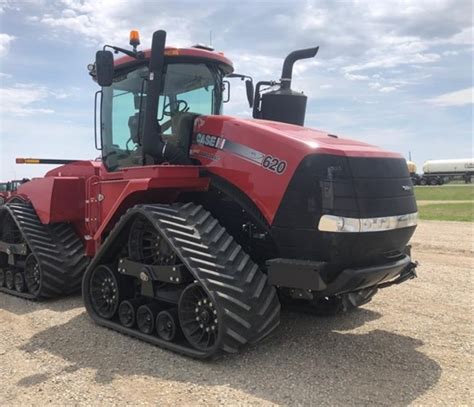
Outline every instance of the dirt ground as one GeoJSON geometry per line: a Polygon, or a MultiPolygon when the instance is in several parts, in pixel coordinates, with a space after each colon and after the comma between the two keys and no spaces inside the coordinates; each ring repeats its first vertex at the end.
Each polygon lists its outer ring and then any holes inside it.
{"type": "Polygon", "coordinates": [[[40,304],[0,295],[0,405],[37,404],[89,404],[236,405],[368,405],[472,405],[473,341],[473,223],[425,222],[421,223],[413,240],[414,258],[420,262],[418,279],[381,291],[371,303],[351,314],[329,320],[283,311],[281,328],[269,340],[240,354],[212,362],[197,361],[171,353],[94,325],[86,315],[79,297],[40,304]]]}

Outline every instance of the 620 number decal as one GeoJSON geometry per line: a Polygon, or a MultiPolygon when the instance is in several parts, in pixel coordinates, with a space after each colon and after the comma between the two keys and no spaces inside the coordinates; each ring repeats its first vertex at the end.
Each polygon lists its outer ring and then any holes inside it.
{"type": "Polygon", "coordinates": [[[286,161],[282,160],[279,159],[279,158],[268,155],[263,159],[262,164],[262,166],[268,170],[281,174],[285,172],[287,165],[286,161]]]}

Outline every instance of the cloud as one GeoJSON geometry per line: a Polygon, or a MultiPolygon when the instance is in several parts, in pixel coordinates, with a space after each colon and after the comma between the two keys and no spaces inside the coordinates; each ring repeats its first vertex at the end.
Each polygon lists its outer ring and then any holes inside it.
{"type": "Polygon", "coordinates": [[[371,78],[369,76],[365,75],[352,74],[348,72],[345,72],[344,75],[345,78],[349,80],[355,80],[359,81],[368,80],[371,78]]]}
{"type": "Polygon", "coordinates": [[[47,6],[44,11],[37,16],[29,16],[32,22],[38,21],[53,30],[56,34],[65,33],[80,35],[85,42],[92,46],[102,45],[106,43],[122,44],[127,40],[130,29],[138,29],[142,34],[142,44],[150,44],[152,32],[159,28],[168,30],[171,34],[173,44],[179,46],[188,45],[193,41],[189,35],[193,25],[193,21],[205,18],[212,8],[207,6],[193,9],[191,19],[189,13],[189,3],[175,4],[171,7],[165,7],[165,4],[143,0],[128,1],[114,0],[56,0],[47,6]]]}
{"type": "Polygon", "coordinates": [[[379,91],[383,93],[387,93],[395,91],[398,88],[395,86],[384,86],[379,89],[379,91]]]}
{"type": "Polygon", "coordinates": [[[23,84],[17,83],[10,87],[6,87],[0,88],[0,100],[2,107],[2,115],[9,114],[16,116],[26,116],[36,114],[47,114],[55,112],[50,109],[36,106],[38,102],[43,102],[49,95],[47,88],[43,86],[32,84],[23,84]]]}
{"type": "Polygon", "coordinates": [[[10,48],[10,44],[16,37],[13,36],[5,33],[0,33],[0,57],[5,57],[8,53],[10,48]]]}
{"type": "Polygon", "coordinates": [[[469,88],[463,89],[456,91],[440,95],[434,98],[428,99],[428,102],[436,106],[444,107],[457,106],[463,106],[473,104],[473,98],[474,86],[469,88]]]}

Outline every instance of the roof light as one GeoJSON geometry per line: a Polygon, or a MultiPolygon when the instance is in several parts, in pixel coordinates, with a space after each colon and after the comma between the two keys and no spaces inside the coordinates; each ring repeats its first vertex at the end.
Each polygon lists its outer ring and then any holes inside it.
{"type": "Polygon", "coordinates": [[[135,49],[139,44],[140,46],[140,36],[138,31],[137,30],[133,30],[131,31],[130,32],[130,45],[135,49]]]}
{"type": "Polygon", "coordinates": [[[173,56],[180,55],[180,53],[179,49],[175,48],[166,48],[164,54],[168,56],[173,56]]]}

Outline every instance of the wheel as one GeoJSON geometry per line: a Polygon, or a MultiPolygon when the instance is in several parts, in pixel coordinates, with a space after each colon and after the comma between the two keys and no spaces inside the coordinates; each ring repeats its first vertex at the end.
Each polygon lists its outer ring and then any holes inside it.
{"type": "Polygon", "coordinates": [[[9,290],[13,290],[15,285],[14,280],[14,272],[10,269],[5,272],[5,285],[9,290]]]}
{"type": "Polygon", "coordinates": [[[111,319],[116,312],[119,304],[119,286],[115,275],[109,267],[104,265],[100,265],[94,270],[90,279],[90,287],[89,285],[91,304],[97,314],[101,317],[107,319],[111,319]]]}
{"type": "Polygon", "coordinates": [[[199,350],[206,351],[212,350],[218,341],[219,327],[218,313],[211,299],[199,283],[192,283],[182,293],[180,297],[178,309],[180,325],[183,332],[190,345],[199,350]]]}
{"type": "Polygon", "coordinates": [[[171,310],[166,310],[162,311],[157,315],[156,324],[156,328],[158,336],[162,339],[166,341],[173,341],[176,337],[177,333],[177,329],[178,313],[176,308],[171,310]]]}
{"type": "Polygon", "coordinates": [[[134,300],[126,300],[121,302],[118,311],[119,319],[122,325],[128,328],[130,328],[134,326],[136,322],[136,313],[139,306],[143,304],[144,300],[138,299],[134,300]]]}
{"type": "Polygon", "coordinates": [[[155,321],[156,315],[158,308],[157,304],[153,304],[149,305],[143,305],[138,308],[136,318],[138,329],[143,333],[148,334],[152,334],[154,330],[155,326],[155,321]]]}
{"type": "Polygon", "coordinates": [[[143,218],[138,218],[132,225],[129,236],[129,252],[132,260],[146,264],[155,265],[171,265],[176,264],[177,257],[174,251],[166,242],[160,234],[149,221],[143,218]]]}
{"type": "Polygon", "coordinates": [[[420,185],[424,186],[427,185],[427,180],[424,178],[423,177],[420,181],[420,185]]]}
{"type": "Polygon", "coordinates": [[[25,280],[24,276],[22,272],[16,272],[14,275],[14,287],[17,292],[24,292],[26,288],[25,280]]]}
{"type": "Polygon", "coordinates": [[[41,287],[41,272],[39,264],[36,258],[32,253],[27,258],[25,262],[24,274],[24,278],[28,292],[34,295],[38,295],[40,291],[41,287]]]}
{"type": "Polygon", "coordinates": [[[4,270],[0,268],[0,287],[3,287],[5,284],[5,272],[4,270]]]}

